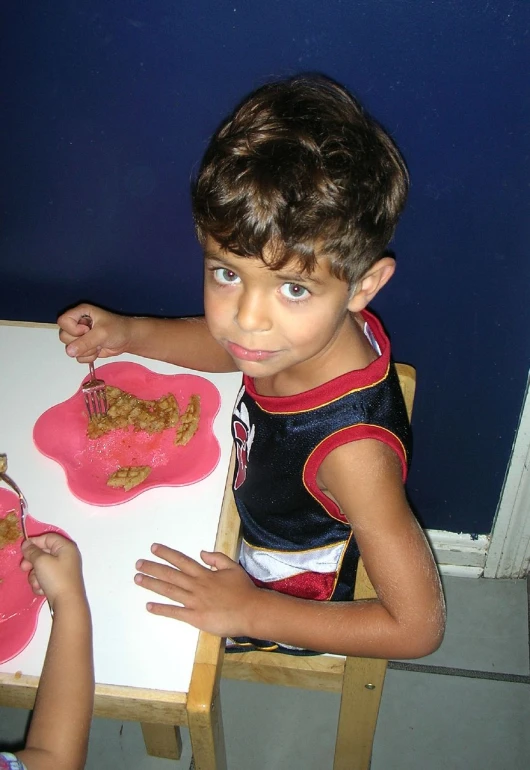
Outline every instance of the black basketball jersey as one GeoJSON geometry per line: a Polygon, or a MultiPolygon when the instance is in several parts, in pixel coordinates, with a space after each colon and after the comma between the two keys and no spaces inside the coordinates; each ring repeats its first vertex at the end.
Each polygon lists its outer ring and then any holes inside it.
{"type": "MultiPolygon", "coordinates": [[[[233,484],[234,495],[242,524],[243,540],[239,562],[258,586],[307,599],[330,601],[351,601],[359,553],[350,525],[335,503],[320,490],[316,481],[318,468],[326,456],[336,447],[360,439],[370,438],[382,441],[394,450],[400,459],[405,481],[410,452],[410,428],[396,370],[391,360],[389,341],[379,321],[369,311],[364,311],[365,331],[380,356],[364,369],[350,372],[303,393],[286,397],[261,396],[257,393],[252,379],[246,375],[234,409],[232,428],[237,458],[233,484]]],[[[247,648],[251,645],[264,649],[276,648],[275,643],[238,639],[247,648]]]]}

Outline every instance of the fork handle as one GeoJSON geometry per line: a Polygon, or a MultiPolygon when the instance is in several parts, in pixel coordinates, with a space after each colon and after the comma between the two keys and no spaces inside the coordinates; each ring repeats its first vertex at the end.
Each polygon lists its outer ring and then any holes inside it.
{"type": "MultiPolygon", "coordinates": [[[[79,318],[78,322],[88,327],[89,330],[91,330],[93,325],[93,320],[89,314],[84,314],[79,318]]],[[[93,362],[89,362],[89,366],[90,374],[91,381],[96,379],[95,371],[93,362]]]]}

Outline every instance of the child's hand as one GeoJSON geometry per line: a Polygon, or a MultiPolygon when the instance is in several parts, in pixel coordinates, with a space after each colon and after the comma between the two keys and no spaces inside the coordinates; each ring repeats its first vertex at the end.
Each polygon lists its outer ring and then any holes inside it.
{"type": "Polygon", "coordinates": [[[60,328],[59,338],[66,346],[67,355],[74,357],[81,363],[86,363],[94,360],[98,357],[103,358],[118,355],[126,351],[129,340],[130,319],[88,304],[82,304],[65,312],[56,320],[60,328]],[[78,321],[84,315],[89,315],[93,322],[92,329],[78,321]]]}
{"type": "Polygon", "coordinates": [[[81,567],[81,557],[76,544],[55,532],[51,532],[40,536],[27,539],[22,544],[23,559],[20,566],[23,571],[28,572],[28,580],[34,592],[40,595],[46,595],[51,607],[55,609],[56,603],[71,596],[85,599],[85,591],[81,567]]]}
{"type": "Polygon", "coordinates": [[[219,636],[235,636],[249,634],[250,614],[254,611],[260,591],[238,564],[222,553],[201,551],[201,557],[208,568],[179,552],[161,544],[152,544],[152,553],[170,563],[172,567],[156,562],[140,560],[135,565],[141,574],[136,574],[134,579],[137,584],[182,605],[178,606],[148,602],[147,608],[151,613],[181,620],[200,629],[219,636]]]}

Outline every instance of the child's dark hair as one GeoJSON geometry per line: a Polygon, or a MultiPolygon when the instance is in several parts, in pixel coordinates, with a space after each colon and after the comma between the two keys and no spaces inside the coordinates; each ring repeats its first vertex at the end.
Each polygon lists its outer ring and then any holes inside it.
{"type": "Polygon", "coordinates": [[[301,75],[262,86],[246,98],[216,132],[207,149],[192,189],[193,211],[199,240],[203,243],[209,235],[223,248],[239,255],[263,258],[274,269],[282,269],[293,257],[298,260],[303,270],[311,272],[319,256],[326,255],[330,260],[333,274],[353,285],[382,255],[393,234],[408,192],[408,174],[404,160],[392,139],[344,87],[322,75],[301,75]]]}

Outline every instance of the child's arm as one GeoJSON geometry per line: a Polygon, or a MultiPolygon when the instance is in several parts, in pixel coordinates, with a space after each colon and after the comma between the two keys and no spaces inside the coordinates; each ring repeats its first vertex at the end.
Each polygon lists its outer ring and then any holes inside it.
{"type": "Polygon", "coordinates": [[[64,312],[57,320],[60,330],[60,339],[66,346],[66,353],[84,363],[99,357],[104,358],[119,355],[125,352],[201,371],[221,372],[236,371],[233,360],[219,344],[213,339],[203,318],[175,319],[139,318],[119,315],[91,305],[83,304],[64,312]],[[92,330],[78,321],[83,314],[89,314],[93,322],[92,330]]]}
{"type": "Polygon", "coordinates": [[[319,472],[319,481],[338,503],[352,525],[369,576],[377,592],[378,600],[347,602],[321,602],[299,599],[255,587],[240,567],[222,554],[201,553],[204,561],[217,570],[213,571],[182,555],[158,545],[153,552],[175,566],[177,570],[152,562],[140,561],[137,566],[144,574],[135,578],[141,585],[184,605],[180,607],[152,603],[150,611],[177,618],[221,636],[248,636],[276,641],[317,651],[356,656],[391,658],[412,658],[425,656],[437,649],[443,637],[445,622],[444,603],[437,570],[428,544],[407,503],[401,479],[401,469],[395,453],[379,441],[363,440],[348,444],[333,451],[324,462],[319,472]]]}
{"type": "MultiPolygon", "coordinates": [[[[407,502],[401,478],[401,466],[395,453],[384,444],[373,440],[362,440],[349,443],[335,450],[324,461],[319,472],[319,482],[337,502],[350,522],[368,574],[378,596],[377,600],[359,601],[352,603],[326,603],[326,614],[318,613],[318,604],[267,593],[263,600],[261,614],[255,616],[259,627],[263,622],[263,614],[269,612],[274,619],[272,634],[265,637],[317,650],[357,656],[389,658],[418,658],[434,652],[441,643],[445,627],[445,607],[438,573],[429,545],[407,502]]],[[[259,638],[261,633],[252,633],[259,638]]]]}
{"type": "Polygon", "coordinates": [[[25,749],[16,754],[29,770],[82,770],[85,766],[90,725],[93,709],[94,683],[91,618],[83,581],[79,551],[74,543],[55,533],[49,533],[23,542],[23,558],[21,568],[29,573],[28,579],[34,591],[47,596],[54,613],[51,633],[25,749]]]}

